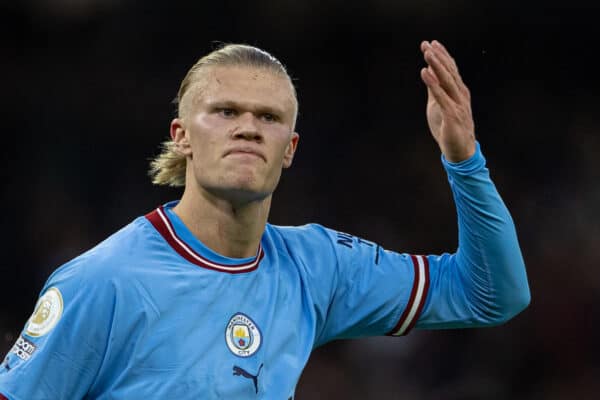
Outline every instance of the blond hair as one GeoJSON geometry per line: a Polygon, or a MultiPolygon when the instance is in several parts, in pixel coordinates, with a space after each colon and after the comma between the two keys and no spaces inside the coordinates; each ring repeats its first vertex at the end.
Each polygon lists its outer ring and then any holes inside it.
{"type": "MultiPolygon", "coordinates": [[[[216,66],[240,66],[266,69],[276,74],[286,77],[290,82],[297,108],[297,98],[296,91],[286,69],[280,61],[266,51],[249,45],[239,44],[227,44],[213,51],[200,59],[191,67],[182,81],[176,98],[173,102],[177,105],[178,115],[182,115],[182,102],[183,98],[193,84],[197,82],[203,69],[216,66]]],[[[167,140],[161,144],[161,153],[151,160],[149,174],[154,184],[176,187],[185,186],[186,157],[177,151],[175,144],[172,140],[167,140]]]]}

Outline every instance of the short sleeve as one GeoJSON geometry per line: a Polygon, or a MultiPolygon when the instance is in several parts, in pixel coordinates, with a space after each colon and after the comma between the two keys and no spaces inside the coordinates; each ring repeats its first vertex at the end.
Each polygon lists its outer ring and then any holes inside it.
{"type": "Polygon", "coordinates": [[[57,270],[48,280],[42,291],[33,313],[16,342],[0,366],[0,392],[10,400],[51,399],[55,400],[66,399],[72,400],[84,398],[95,378],[103,359],[111,324],[111,305],[113,296],[108,285],[86,273],[85,265],[78,261],[74,261],[57,270]]]}

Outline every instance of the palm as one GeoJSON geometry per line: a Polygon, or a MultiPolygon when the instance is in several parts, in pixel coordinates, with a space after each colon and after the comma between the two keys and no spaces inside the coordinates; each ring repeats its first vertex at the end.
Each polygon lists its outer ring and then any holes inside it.
{"type": "Polygon", "coordinates": [[[442,111],[440,106],[430,92],[428,94],[428,98],[426,110],[427,120],[429,128],[435,140],[439,142],[440,137],[440,133],[443,129],[443,124],[444,124],[442,111]]]}

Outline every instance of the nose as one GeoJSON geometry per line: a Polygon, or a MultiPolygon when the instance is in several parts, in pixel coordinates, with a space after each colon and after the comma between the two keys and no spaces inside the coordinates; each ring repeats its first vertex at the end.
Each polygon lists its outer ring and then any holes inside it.
{"type": "Polygon", "coordinates": [[[245,112],[236,119],[238,123],[236,127],[233,132],[233,139],[241,139],[255,142],[260,143],[263,141],[263,136],[257,124],[256,118],[254,114],[250,112],[245,112]]]}

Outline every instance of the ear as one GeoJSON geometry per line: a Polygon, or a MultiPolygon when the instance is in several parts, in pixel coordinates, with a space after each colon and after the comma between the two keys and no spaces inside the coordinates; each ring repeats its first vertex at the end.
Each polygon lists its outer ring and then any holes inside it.
{"type": "Polygon", "coordinates": [[[293,158],[296,151],[299,140],[299,134],[295,132],[293,132],[291,136],[290,141],[287,146],[284,154],[283,163],[283,168],[289,168],[292,164],[293,158]]]}
{"type": "Polygon", "coordinates": [[[191,146],[189,142],[189,136],[183,124],[183,120],[179,118],[172,119],[170,126],[170,135],[172,140],[175,144],[175,150],[179,153],[185,156],[191,156],[191,146]]]}

